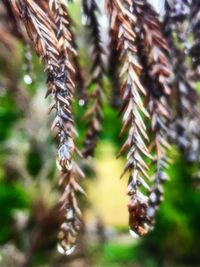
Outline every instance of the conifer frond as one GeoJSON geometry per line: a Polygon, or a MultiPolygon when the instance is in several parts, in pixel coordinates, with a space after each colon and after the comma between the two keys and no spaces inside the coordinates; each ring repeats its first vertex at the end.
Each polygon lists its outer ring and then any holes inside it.
{"type": "Polygon", "coordinates": [[[170,89],[168,85],[171,72],[171,68],[167,56],[169,50],[165,39],[162,33],[161,26],[156,13],[146,1],[141,1],[133,0],[134,9],[138,17],[138,26],[140,33],[138,36],[138,41],[140,48],[142,64],[144,68],[143,78],[145,86],[148,91],[148,109],[151,116],[152,141],[150,146],[155,158],[155,171],[153,175],[153,183],[149,195],[149,206],[147,212],[147,214],[150,220],[150,224],[153,224],[156,211],[163,197],[163,192],[162,183],[168,178],[165,172],[166,164],[166,151],[169,147],[167,138],[168,134],[169,116],[170,118],[168,103],[168,96],[170,93],[170,89]]]}
{"type": "Polygon", "coordinates": [[[101,39],[100,26],[98,20],[97,14],[99,11],[98,6],[95,0],[83,0],[83,9],[85,14],[87,18],[87,22],[90,30],[91,39],[93,43],[92,58],[92,62],[91,75],[92,77],[88,87],[94,86],[96,88],[90,93],[88,93],[88,102],[87,104],[89,107],[84,116],[84,118],[88,121],[87,126],[87,130],[83,146],[84,146],[82,154],[86,157],[94,155],[94,150],[98,140],[99,133],[101,129],[101,124],[103,115],[102,114],[103,90],[102,78],[104,73],[104,65],[103,58],[104,50],[103,45],[101,39]]]}
{"type": "Polygon", "coordinates": [[[175,97],[176,101],[177,111],[174,121],[171,126],[172,130],[172,134],[171,135],[174,143],[177,144],[181,151],[183,151],[188,161],[193,162],[197,161],[199,156],[199,134],[200,130],[199,125],[200,120],[199,113],[197,109],[198,96],[196,91],[191,81],[187,68],[187,64],[188,48],[187,41],[188,37],[187,34],[189,33],[187,23],[184,23],[187,21],[190,14],[190,8],[189,1],[186,1],[181,5],[185,7],[180,6],[178,10],[176,6],[172,5],[166,5],[166,11],[164,24],[165,28],[165,33],[167,40],[169,44],[171,57],[173,65],[173,70],[176,75],[174,75],[174,82],[176,93],[175,97]],[[174,32],[177,38],[174,38],[174,32]],[[183,48],[180,48],[180,43],[183,48]]]}
{"type": "Polygon", "coordinates": [[[75,90],[75,81],[73,80],[75,71],[73,66],[72,59],[76,52],[73,46],[71,33],[69,27],[69,22],[67,10],[63,0],[50,0],[49,3],[50,8],[55,16],[56,32],[56,36],[58,40],[59,52],[58,65],[59,63],[59,72],[58,95],[55,97],[61,100],[54,103],[53,104],[58,112],[53,125],[58,126],[58,134],[60,138],[59,143],[58,158],[61,169],[61,176],[60,185],[65,189],[61,198],[61,202],[64,215],[64,221],[58,234],[59,244],[58,248],[61,253],[66,254],[71,253],[76,240],[77,234],[80,230],[81,226],[81,212],[78,206],[76,198],[76,192],[83,192],[82,188],[78,185],[78,181],[85,176],[84,175],[81,170],[73,159],[74,155],[77,150],[74,143],[76,132],[74,125],[71,107],[71,103],[73,99],[73,95],[75,90]],[[59,115],[61,118],[61,124],[58,119],[59,115]]]}
{"type": "MultiPolygon", "coordinates": [[[[149,232],[154,226],[156,212],[163,198],[163,184],[168,178],[166,171],[168,164],[167,154],[169,147],[169,131],[174,142],[184,151],[189,161],[194,162],[199,160],[200,145],[200,114],[197,109],[199,99],[194,83],[200,78],[200,21],[199,0],[160,0],[160,7],[156,7],[155,2],[148,0],[104,0],[110,20],[110,27],[107,31],[111,34],[107,74],[105,70],[105,59],[108,55],[105,51],[102,40],[99,5],[98,0],[83,0],[83,9],[90,35],[92,46],[90,75],[86,93],[84,86],[77,54],[77,49],[71,25],[72,21],[68,13],[67,4],[71,0],[3,0],[0,10],[5,18],[0,17],[0,37],[3,49],[7,46],[8,54],[15,53],[15,42],[20,40],[23,45],[29,45],[28,36],[31,44],[43,63],[47,78],[47,84],[48,88],[46,96],[51,95],[52,102],[49,109],[49,113],[54,113],[54,119],[51,128],[52,133],[56,140],[58,148],[56,164],[60,173],[59,185],[63,191],[59,203],[59,214],[62,219],[58,236],[58,251],[67,256],[73,252],[78,234],[83,226],[82,215],[78,201],[78,196],[85,193],[79,184],[85,175],[77,164],[77,158],[82,157],[81,153],[75,145],[77,136],[72,108],[75,93],[80,97],[79,105],[86,104],[88,108],[84,116],[87,122],[87,127],[83,151],[83,157],[93,156],[100,132],[103,117],[102,112],[104,93],[104,74],[110,76],[113,88],[112,99],[115,106],[120,107],[119,116],[122,116],[122,126],[119,136],[125,140],[117,156],[126,155],[126,162],[123,173],[129,175],[127,193],[130,198],[128,205],[130,231],[133,236],[141,236],[149,232]],[[169,106],[170,97],[175,99],[169,106]],[[192,72],[187,71],[192,64],[192,72]]],[[[11,82],[7,77],[8,72],[6,67],[6,78],[9,87],[18,89],[17,74],[11,82]]],[[[3,79],[2,85],[7,84],[3,79]]]]}
{"type": "Polygon", "coordinates": [[[128,194],[130,197],[130,201],[128,206],[129,212],[129,223],[133,234],[133,230],[138,235],[146,234],[149,230],[148,219],[146,215],[148,204],[148,198],[140,189],[140,185],[148,191],[149,187],[145,180],[149,178],[148,173],[148,167],[145,162],[146,158],[151,158],[147,147],[145,143],[148,139],[144,122],[142,117],[144,116],[149,117],[148,113],[145,108],[143,102],[143,97],[147,94],[141,83],[139,76],[143,68],[138,64],[136,42],[137,32],[133,30],[137,25],[137,17],[135,13],[132,13],[133,5],[128,1],[121,1],[117,0],[107,4],[110,16],[111,29],[115,32],[116,31],[118,39],[118,48],[121,52],[122,69],[120,74],[122,79],[121,92],[121,97],[123,102],[120,114],[123,113],[121,136],[128,130],[128,136],[119,153],[119,157],[123,153],[128,150],[127,157],[127,162],[125,166],[124,173],[129,172],[130,174],[128,188],[128,194]]]}
{"type": "Polygon", "coordinates": [[[58,143],[58,159],[57,163],[61,173],[60,185],[64,188],[64,192],[60,200],[61,204],[61,212],[65,218],[58,236],[59,240],[59,251],[67,255],[71,250],[76,239],[81,223],[81,213],[77,205],[76,196],[77,191],[83,191],[78,184],[79,179],[84,176],[82,172],[78,167],[73,158],[77,150],[75,146],[74,141],[76,134],[71,108],[71,104],[73,97],[74,87],[74,83],[70,76],[71,72],[75,72],[70,60],[70,54],[76,52],[70,44],[71,36],[68,27],[67,13],[63,1],[57,0],[49,2],[50,8],[55,16],[55,25],[53,19],[48,12],[44,12],[36,2],[31,0],[19,0],[19,10],[28,34],[32,42],[37,53],[43,61],[48,78],[47,80],[48,88],[47,95],[51,93],[52,99],[52,103],[50,107],[50,112],[55,110],[55,118],[51,128],[55,136],[58,143]],[[54,29],[57,28],[56,35],[54,29]]]}
{"type": "Polygon", "coordinates": [[[59,243],[58,246],[58,250],[61,254],[70,255],[74,251],[76,242],[77,236],[81,229],[82,225],[82,214],[77,201],[77,194],[84,194],[83,190],[79,184],[79,181],[84,178],[84,174],[75,161],[71,161],[72,166],[71,171],[61,170],[61,175],[59,183],[64,189],[64,191],[60,199],[60,202],[63,219],[63,223],[61,224],[60,229],[58,235],[58,239],[59,243]]]}
{"type": "Polygon", "coordinates": [[[69,60],[71,62],[71,66],[69,66],[65,65],[68,70],[71,82],[72,80],[73,82],[72,87],[77,87],[75,93],[77,93],[80,97],[84,97],[84,88],[85,90],[84,81],[81,69],[78,58],[77,51],[77,47],[74,34],[72,30],[72,25],[73,23],[71,18],[66,8],[66,1],[62,0],[57,1],[51,0],[49,2],[51,13],[51,14],[54,18],[56,26],[55,29],[55,33],[59,41],[60,46],[62,47],[62,52],[60,53],[64,55],[59,57],[63,57],[67,55],[68,54],[70,55],[69,60]],[[63,54],[66,53],[66,55],[63,54]]]}

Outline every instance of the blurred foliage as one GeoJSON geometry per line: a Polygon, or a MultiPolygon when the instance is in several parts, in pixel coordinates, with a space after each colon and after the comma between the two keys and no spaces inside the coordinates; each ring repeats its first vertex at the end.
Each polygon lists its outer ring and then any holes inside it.
{"type": "Polygon", "coordinates": [[[197,166],[190,165],[180,153],[174,151],[172,159],[175,159],[169,170],[171,181],[166,185],[165,200],[158,214],[157,223],[154,231],[150,235],[146,237],[141,245],[141,249],[144,247],[161,261],[164,259],[180,261],[190,264],[197,262],[200,262],[199,248],[200,244],[199,242],[200,230],[199,226],[200,214],[200,192],[194,188],[192,174],[196,172],[197,166]]]}
{"type": "MultiPolygon", "coordinates": [[[[190,165],[188,163],[181,153],[175,150],[171,151],[173,162],[169,170],[171,181],[166,184],[165,199],[158,214],[155,230],[146,237],[138,241],[134,241],[124,244],[109,242],[102,246],[94,246],[90,244],[93,248],[88,250],[88,256],[92,266],[111,267],[123,267],[146,266],[150,267],[165,266],[178,266],[183,263],[187,266],[199,266],[200,260],[199,250],[200,244],[200,229],[199,225],[200,217],[200,192],[194,188],[192,179],[193,175],[198,170],[198,166],[190,165]]],[[[0,157],[1,161],[0,168],[0,212],[1,216],[0,231],[0,245],[5,244],[10,241],[16,239],[13,229],[13,215],[15,210],[27,210],[31,213],[31,202],[38,198],[40,193],[33,197],[31,193],[33,189],[24,185],[17,174],[17,180],[10,182],[6,181],[3,163],[9,155],[6,144],[8,143],[12,135],[12,131],[16,131],[16,125],[28,115],[20,111],[10,93],[1,88],[0,101],[1,99],[0,116],[0,157]]],[[[104,109],[104,117],[103,130],[100,137],[101,141],[110,142],[117,152],[120,145],[118,137],[120,123],[116,113],[112,108],[108,107],[104,109]]],[[[30,147],[26,159],[25,165],[28,172],[32,177],[36,177],[40,172],[44,163],[44,158],[42,150],[46,150],[46,144],[38,148],[37,142],[33,142],[30,137],[23,134],[30,147]]],[[[74,107],[77,115],[77,123],[80,135],[80,141],[83,140],[84,130],[81,126],[82,116],[84,107],[78,105],[74,107]]],[[[34,266],[42,266],[39,264],[45,261],[50,261],[41,250],[34,257],[34,266]]],[[[28,86],[28,94],[32,96],[36,96],[41,85],[41,81],[28,86]]],[[[125,226],[123,231],[119,231],[119,236],[122,232],[127,234],[128,230],[125,226]]],[[[116,173],[116,179],[118,179],[118,173],[116,173]]],[[[17,129],[17,131],[22,131],[22,129],[17,129]]],[[[40,72],[40,66],[37,71],[40,72]]],[[[51,187],[56,186],[53,183],[51,187]]],[[[36,130],[33,134],[37,134],[36,130]]],[[[49,176],[51,176],[51,169],[49,176]]]]}
{"type": "MultiPolygon", "coordinates": [[[[47,111],[45,104],[48,100],[37,101],[40,97],[45,95],[45,77],[38,59],[33,54],[34,71],[33,82],[28,85],[24,82],[23,59],[23,49],[18,45],[17,53],[13,59],[8,75],[11,80],[15,75],[20,82],[21,91],[26,93],[29,110],[20,109],[24,103],[19,102],[14,93],[15,87],[0,85],[0,209],[0,246],[13,242],[20,250],[29,255],[30,251],[27,245],[31,239],[33,230],[38,230],[42,237],[40,226],[42,219],[34,214],[33,207],[39,199],[43,199],[46,210],[39,205],[38,213],[48,213],[56,202],[58,190],[56,186],[57,182],[54,157],[55,153],[49,133],[45,115],[47,111]],[[18,232],[14,231],[14,212],[19,211],[30,213],[29,224],[26,229],[18,232]],[[18,240],[21,235],[24,240],[19,244],[18,240]],[[41,124],[43,130],[38,133],[41,124]],[[11,158],[11,164],[7,164],[11,158]]],[[[143,266],[147,267],[176,266],[200,266],[200,191],[194,187],[193,179],[198,173],[199,167],[188,163],[182,154],[174,149],[170,152],[173,163],[169,169],[169,175],[172,179],[166,184],[165,199],[158,214],[155,229],[147,236],[138,240],[128,239],[128,243],[108,241],[104,244],[96,245],[91,242],[85,252],[79,254],[84,257],[86,252],[89,264],[85,266],[104,267],[138,267],[143,266]]],[[[123,141],[118,138],[120,123],[117,112],[107,105],[104,111],[103,131],[101,133],[100,138],[103,145],[109,142],[113,147],[117,152],[123,141]]],[[[57,256],[53,253],[54,249],[40,245],[32,252],[33,266],[64,266],[57,263],[57,256]],[[49,262],[45,265],[44,259],[49,262]]],[[[82,116],[85,108],[75,103],[74,108],[76,116],[77,126],[80,136],[79,147],[83,139],[85,133],[82,116]]],[[[115,239],[120,239],[121,234],[129,236],[127,227],[123,225],[115,229],[117,233],[115,239]]],[[[83,162],[87,174],[94,179],[95,171],[92,167],[83,162]]],[[[5,72],[5,59],[0,61],[0,73],[5,72]]],[[[79,28],[80,33],[78,37],[84,46],[84,35],[79,28]]],[[[118,180],[119,175],[117,170],[111,170],[118,180]]],[[[77,10],[72,10],[74,17],[80,16],[77,10]]],[[[93,204],[83,203],[88,209],[93,204]]],[[[114,181],[106,177],[112,186],[114,181]]],[[[116,195],[116,202],[122,201],[116,195]]],[[[102,195],[98,194],[100,204],[102,195]]],[[[48,240],[48,233],[43,238],[48,240]]],[[[88,60],[81,57],[81,61],[88,60]]],[[[94,182],[93,187],[97,186],[94,182]]],[[[198,92],[200,87],[198,84],[198,92]]]]}
{"type": "Polygon", "coordinates": [[[13,235],[12,229],[13,223],[13,217],[14,211],[27,209],[29,206],[29,198],[25,189],[19,182],[6,183],[2,181],[1,180],[0,187],[0,209],[1,213],[0,234],[0,244],[4,244],[8,240],[12,239],[13,235]]]}
{"type": "MultiPolygon", "coordinates": [[[[199,226],[200,214],[200,191],[195,188],[194,187],[192,175],[198,170],[197,166],[189,164],[181,154],[174,149],[171,153],[171,156],[173,163],[169,169],[169,173],[172,178],[170,182],[166,185],[165,195],[165,199],[158,213],[155,228],[150,234],[143,238],[126,243],[120,242],[120,237],[115,244],[112,240],[103,246],[93,249],[99,253],[90,252],[97,264],[93,266],[100,266],[105,267],[110,266],[114,267],[123,266],[150,266],[154,267],[167,266],[199,266],[200,260],[199,249],[200,245],[199,242],[200,230],[199,226]]],[[[122,227],[122,230],[119,229],[119,237],[129,230],[122,227]]]]}
{"type": "Polygon", "coordinates": [[[1,98],[0,117],[0,140],[1,142],[9,136],[9,132],[13,129],[11,127],[12,125],[20,115],[20,112],[17,112],[15,105],[12,105],[12,102],[10,98],[11,98],[9,94],[4,96],[5,92],[5,88],[1,88],[1,94],[0,98],[1,98]]]}

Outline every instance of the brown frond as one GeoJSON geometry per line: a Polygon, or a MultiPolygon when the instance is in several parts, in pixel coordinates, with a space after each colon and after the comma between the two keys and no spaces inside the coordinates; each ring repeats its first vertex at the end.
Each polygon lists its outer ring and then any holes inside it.
{"type": "Polygon", "coordinates": [[[116,48],[121,50],[121,62],[122,60],[121,78],[122,82],[121,87],[121,96],[123,103],[120,113],[123,113],[122,123],[123,123],[120,135],[121,137],[128,130],[128,136],[119,153],[119,157],[123,153],[128,150],[127,157],[127,162],[125,166],[124,173],[129,172],[130,174],[128,188],[128,194],[131,198],[128,206],[129,214],[129,222],[132,232],[138,235],[146,234],[149,230],[148,219],[146,215],[148,204],[148,198],[144,192],[149,190],[149,187],[145,180],[149,178],[148,173],[148,167],[145,161],[151,158],[145,142],[149,140],[146,131],[146,127],[143,120],[143,116],[148,117],[149,116],[143,104],[143,98],[147,94],[141,83],[139,76],[142,72],[142,68],[138,62],[137,57],[136,39],[137,33],[134,29],[137,24],[137,15],[133,13],[132,14],[133,6],[130,1],[123,1],[117,0],[109,3],[107,1],[107,6],[110,16],[111,29],[117,34],[118,40],[118,45],[116,48]],[[140,191],[140,185],[144,190],[140,191]]]}
{"type": "Polygon", "coordinates": [[[60,144],[58,153],[59,157],[58,158],[61,169],[61,174],[60,185],[65,189],[60,200],[61,206],[61,210],[63,210],[64,220],[62,224],[58,236],[59,242],[58,251],[64,254],[69,254],[72,252],[77,237],[77,233],[80,231],[82,222],[80,209],[78,208],[77,199],[77,193],[79,192],[83,193],[83,189],[79,186],[78,181],[85,176],[84,175],[76,163],[72,158],[77,150],[74,143],[76,132],[74,125],[71,108],[71,104],[75,88],[74,74],[75,70],[72,61],[73,56],[77,54],[73,46],[72,39],[72,35],[69,26],[69,22],[67,10],[63,0],[50,0],[49,3],[50,9],[55,14],[56,36],[58,40],[59,52],[59,56],[58,60],[59,66],[59,82],[58,87],[60,90],[58,97],[59,101],[53,105],[59,104],[56,106],[56,110],[59,111],[59,116],[61,116],[63,124],[61,125],[58,119],[58,114],[53,124],[59,128],[60,144]]]}
{"type": "Polygon", "coordinates": [[[77,166],[73,158],[77,150],[75,146],[74,141],[76,135],[71,108],[71,104],[74,90],[74,83],[70,76],[71,73],[75,72],[70,60],[70,55],[75,52],[70,43],[71,37],[68,27],[67,12],[64,4],[62,0],[49,1],[50,8],[55,16],[55,22],[49,13],[44,11],[35,1],[29,0],[19,0],[19,12],[26,28],[28,34],[32,42],[37,53],[40,57],[44,64],[48,79],[47,78],[48,90],[47,95],[51,93],[52,99],[52,103],[50,107],[50,112],[55,109],[55,117],[51,129],[58,142],[58,158],[57,163],[61,173],[60,185],[65,189],[60,201],[61,207],[61,212],[65,218],[58,237],[60,240],[58,250],[64,254],[69,254],[74,244],[80,225],[80,212],[77,207],[76,196],[76,192],[82,190],[77,181],[84,176],[77,166]],[[57,36],[54,30],[57,26],[57,36]]]}
{"type": "Polygon", "coordinates": [[[72,169],[69,171],[62,170],[60,179],[59,184],[65,189],[60,199],[60,202],[63,219],[63,223],[61,224],[59,233],[58,234],[58,238],[59,242],[58,246],[58,250],[61,254],[70,255],[74,251],[77,235],[80,231],[82,227],[82,215],[81,211],[78,206],[77,199],[77,194],[84,194],[83,190],[78,183],[82,179],[85,177],[82,171],[74,161],[72,161],[72,169]]]}
{"type": "Polygon", "coordinates": [[[66,8],[66,2],[62,0],[57,1],[51,0],[49,2],[51,14],[52,19],[55,20],[56,27],[55,28],[55,33],[58,39],[60,39],[60,43],[62,43],[62,38],[66,39],[64,44],[63,42],[63,50],[65,54],[66,52],[67,54],[66,49],[68,49],[70,53],[70,58],[71,66],[68,66],[68,70],[70,77],[70,79],[74,82],[73,87],[77,86],[76,87],[76,92],[79,96],[84,98],[84,90],[85,88],[84,83],[84,79],[82,75],[82,72],[77,53],[77,45],[75,40],[75,36],[72,30],[72,25],[73,23],[71,18],[66,8]],[[75,69],[76,71],[73,70],[75,69]]]}
{"type": "Polygon", "coordinates": [[[84,116],[84,118],[88,121],[87,126],[87,130],[83,146],[84,146],[82,154],[86,157],[93,156],[95,147],[97,143],[99,134],[101,129],[101,124],[103,115],[102,114],[103,90],[102,77],[104,73],[104,66],[103,59],[104,49],[101,40],[100,28],[97,16],[98,11],[99,12],[97,4],[94,0],[89,1],[85,0],[83,2],[83,9],[85,14],[87,18],[88,25],[90,29],[91,33],[90,33],[93,44],[91,76],[92,76],[91,80],[88,86],[88,89],[93,86],[96,88],[90,93],[88,93],[88,102],[87,104],[89,107],[84,116]]]}
{"type": "Polygon", "coordinates": [[[169,148],[168,140],[168,130],[170,114],[169,115],[168,97],[170,93],[169,83],[169,79],[171,75],[171,67],[168,60],[168,45],[162,33],[162,28],[156,13],[148,3],[146,0],[143,1],[133,0],[134,5],[134,9],[138,17],[138,26],[140,33],[138,36],[138,44],[140,51],[142,64],[144,69],[143,76],[143,81],[148,92],[148,108],[151,118],[152,139],[150,147],[151,148],[151,152],[154,156],[155,167],[155,171],[153,175],[153,183],[149,195],[149,206],[147,210],[147,214],[150,220],[150,223],[153,224],[156,211],[163,198],[163,191],[162,184],[167,178],[165,171],[167,165],[166,158],[167,149],[169,148]]]}

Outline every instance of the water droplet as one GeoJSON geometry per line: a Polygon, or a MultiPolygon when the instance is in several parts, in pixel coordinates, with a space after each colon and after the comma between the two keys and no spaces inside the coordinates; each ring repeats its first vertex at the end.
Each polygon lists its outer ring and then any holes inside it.
{"type": "Polygon", "coordinates": [[[85,104],[85,100],[84,99],[80,99],[78,103],[79,103],[79,106],[84,106],[85,104]]]}
{"type": "Polygon", "coordinates": [[[61,254],[65,254],[65,251],[63,247],[59,244],[58,243],[57,248],[58,252],[61,254]]]}
{"type": "Polygon", "coordinates": [[[74,252],[76,246],[74,246],[76,245],[70,246],[69,245],[67,249],[64,249],[59,243],[57,246],[57,250],[60,254],[69,256],[70,255],[74,252]]]}
{"type": "Polygon", "coordinates": [[[31,60],[32,58],[32,53],[30,51],[26,51],[25,55],[28,60],[31,60]]]}
{"type": "Polygon", "coordinates": [[[26,74],[26,76],[25,74],[23,78],[25,83],[29,85],[32,84],[32,79],[30,75],[26,74]]]}
{"type": "Polygon", "coordinates": [[[66,231],[69,231],[69,225],[65,222],[66,223],[62,223],[61,228],[62,229],[66,231]]]}
{"type": "Polygon", "coordinates": [[[139,235],[131,229],[129,231],[130,235],[134,238],[139,238],[139,235]]]}
{"type": "Polygon", "coordinates": [[[74,246],[76,245],[72,246],[68,249],[65,251],[65,255],[71,255],[74,251],[76,246],[74,246]]]}
{"type": "Polygon", "coordinates": [[[66,215],[66,219],[69,220],[73,219],[74,217],[74,213],[72,209],[68,210],[70,211],[67,211],[66,215]]]}
{"type": "Polygon", "coordinates": [[[87,22],[88,20],[86,15],[82,15],[81,20],[83,26],[87,25],[87,22]]]}
{"type": "Polygon", "coordinates": [[[169,178],[167,174],[163,172],[160,174],[160,178],[162,182],[164,182],[168,180],[169,180],[169,178]]]}
{"type": "Polygon", "coordinates": [[[156,192],[152,192],[149,197],[149,198],[152,203],[155,203],[157,201],[157,197],[155,193],[156,192]]]}
{"type": "Polygon", "coordinates": [[[155,215],[155,208],[151,207],[148,207],[147,212],[147,216],[150,217],[154,217],[155,215]]]}

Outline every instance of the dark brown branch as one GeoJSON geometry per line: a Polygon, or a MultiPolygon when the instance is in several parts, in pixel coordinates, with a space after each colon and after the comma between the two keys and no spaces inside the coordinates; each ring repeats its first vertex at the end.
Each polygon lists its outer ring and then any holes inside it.
{"type": "Polygon", "coordinates": [[[147,0],[141,1],[133,0],[134,9],[138,17],[138,26],[140,33],[138,36],[138,46],[140,47],[141,61],[144,69],[143,76],[143,81],[148,92],[148,109],[151,116],[152,141],[150,146],[151,152],[154,156],[155,167],[155,171],[153,175],[153,182],[149,195],[149,206],[147,210],[147,215],[149,218],[150,224],[153,224],[156,211],[163,198],[163,191],[162,184],[167,178],[165,171],[167,165],[166,160],[166,154],[169,147],[168,140],[167,141],[168,134],[169,118],[168,95],[170,94],[169,81],[171,74],[171,67],[168,60],[168,48],[167,43],[162,33],[162,27],[157,17],[156,13],[146,1],[147,0]]]}
{"type": "MultiPolygon", "coordinates": [[[[70,38],[70,34],[67,27],[68,22],[66,18],[66,13],[65,6],[62,1],[51,1],[50,6],[55,16],[55,24],[51,13],[44,12],[38,4],[31,0],[19,0],[18,9],[25,26],[28,34],[37,53],[42,60],[48,77],[47,81],[48,87],[47,95],[51,93],[52,99],[52,103],[50,108],[50,112],[54,110],[56,116],[51,128],[58,143],[58,167],[61,173],[60,184],[64,188],[64,192],[60,200],[61,212],[63,216],[64,222],[61,226],[60,232],[58,236],[60,242],[59,251],[65,254],[69,254],[73,247],[78,232],[81,226],[81,213],[78,207],[76,197],[76,191],[83,192],[77,181],[84,176],[82,172],[74,161],[74,155],[77,150],[74,143],[76,133],[71,109],[71,105],[74,89],[74,84],[70,76],[70,72],[75,72],[71,63],[69,55],[75,51],[69,42],[70,38]],[[56,36],[54,30],[57,26],[58,27],[56,36]]],[[[45,10],[48,10],[45,5],[45,10]]]]}
{"type": "Polygon", "coordinates": [[[101,129],[101,124],[103,115],[102,114],[103,90],[102,78],[104,73],[104,64],[103,59],[104,49],[101,40],[100,28],[98,20],[97,15],[99,11],[95,0],[87,1],[89,0],[83,0],[83,6],[84,12],[87,17],[88,23],[91,33],[90,33],[93,44],[92,59],[92,64],[91,73],[92,77],[88,87],[95,85],[95,89],[90,93],[88,95],[88,102],[87,104],[89,107],[84,116],[85,119],[88,120],[87,126],[87,130],[86,135],[84,141],[83,155],[86,157],[94,155],[94,150],[97,143],[99,134],[101,129]]]}

